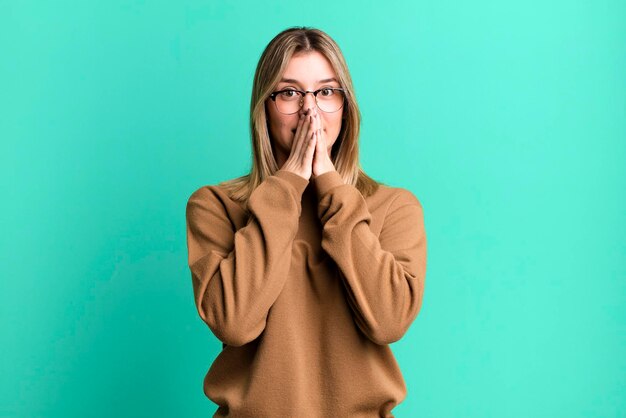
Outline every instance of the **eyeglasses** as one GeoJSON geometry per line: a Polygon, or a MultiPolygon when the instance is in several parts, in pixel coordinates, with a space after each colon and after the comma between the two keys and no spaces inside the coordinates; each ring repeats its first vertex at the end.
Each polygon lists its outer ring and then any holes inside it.
{"type": "Polygon", "coordinates": [[[327,113],[335,112],[339,110],[343,107],[345,100],[345,91],[341,88],[334,88],[327,87],[312,91],[302,91],[291,88],[278,91],[271,93],[269,97],[271,98],[279,112],[285,114],[293,114],[298,112],[304,103],[304,98],[307,93],[311,93],[315,96],[316,103],[319,109],[327,113]]]}

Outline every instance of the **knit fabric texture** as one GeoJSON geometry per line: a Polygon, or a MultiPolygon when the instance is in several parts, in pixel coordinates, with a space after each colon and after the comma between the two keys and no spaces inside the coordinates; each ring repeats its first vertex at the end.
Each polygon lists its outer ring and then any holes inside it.
{"type": "Polygon", "coordinates": [[[205,376],[203,389],[206,396],[219,407],[212,417],[253,418],[380,418],[393,418],[392,409],[405,399],[408,390],[390,345],[403,337],[421,309],[425,283],[427,246],[422,205],[410,190],[383,185],[372,195],[364,198],[357,188],[344,182],[337,171],[330,171],[310,180],[282,169],[264,180],[252,193],[246,210],[217,185],[202,186],[191,194],[186,207],[188,260],[197,312],[213,334],[222,342],[222,349],[205,376]]]}

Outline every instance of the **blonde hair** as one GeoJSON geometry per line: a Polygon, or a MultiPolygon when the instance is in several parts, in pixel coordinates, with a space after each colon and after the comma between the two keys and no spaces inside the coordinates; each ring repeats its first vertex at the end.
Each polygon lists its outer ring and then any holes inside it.
{"type": "Polygon", "coordinates": [[[353,185],[365,196],[373,194],[381,183],[376,181],[365,174],[359,163],[358,142],[361,117],[349,71],[341,50],[334,40],[324,32],[318,29],[306,27],[292,27],[281,32],[272,39],[266,47],[259,60],[254,77],[250,107],[250,129],[252,144],[252,166],[249,174],[220,183],[232,199],[243,202],[247,208],[247,200],[254,189],[265,179],[279,170],[273,151],[267,124],[266,103],[270,94],[276,87],[292,56],[296,54],[317,51],[328,59],[346,96],[342,124],[338,137],[331,150],[331,160],[345,183],[353,185]]]}

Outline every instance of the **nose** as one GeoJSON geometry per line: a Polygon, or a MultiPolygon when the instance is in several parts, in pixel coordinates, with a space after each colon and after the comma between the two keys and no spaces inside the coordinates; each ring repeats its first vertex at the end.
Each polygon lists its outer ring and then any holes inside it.
{"type": "Polygon", "coordinates": [[[309,111],[309,113],[314,111],[317,105],[316,102],[315,97],[312,92],[307,92],[301,100],[303,101],[302,105],[300,109],[300,113],[305,114],[309,111]]]}

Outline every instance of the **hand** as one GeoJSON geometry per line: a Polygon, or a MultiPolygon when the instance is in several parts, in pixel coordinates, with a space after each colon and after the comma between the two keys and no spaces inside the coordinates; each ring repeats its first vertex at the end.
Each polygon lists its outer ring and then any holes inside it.
{"type": "Polygon", "coordinates": [[[284,169],[309,180],[312,174],[312,165],[315,145],[314,132],[314,120],[308,111],[307,114],[300,116],[292,144],[290,154],[287,160],[281,168],[284,169]]]}
{"type": "Polygon", "coordinates": [[[331,149],[328,148],[326,140],[326,135],[321,124],[321,116],[317,113],[317,109],[315,109],[313,114],[314,118],[313,133],[313,140],[315,144],[315,152],[312,165],[313,177],[316,177],[330,171],[335,171],[334,165],[331,159],[331,149]]]}

